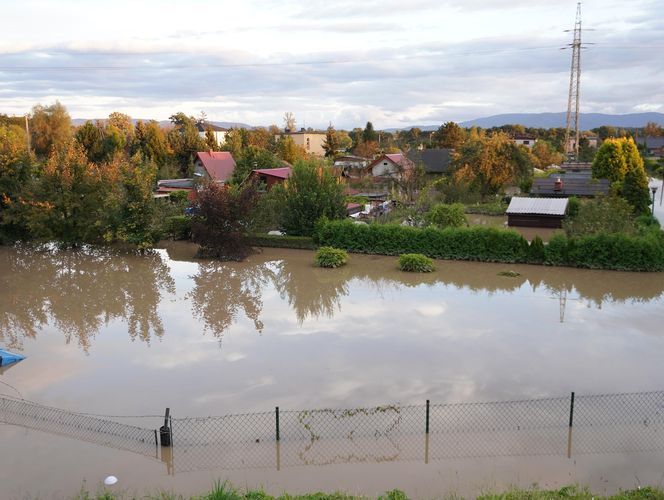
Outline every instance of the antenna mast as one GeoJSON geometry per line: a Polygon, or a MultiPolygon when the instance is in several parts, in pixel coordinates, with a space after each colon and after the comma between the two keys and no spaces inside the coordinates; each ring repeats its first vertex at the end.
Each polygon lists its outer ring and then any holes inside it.
{"type": "Polygon", "coordinates": [[[566,119],[565,149],[568,157],[572,157],[578,161],[579,153],[579,142],[580,136],[579,121],[580,87],[581,65],[580,67],[581,39],[582,26],[581,17],[581,2],[577,2],[577,7],[573,41],[571,45],[572,49],[572,59],[570,76],[568,105],[566,119]],[[572,123],[574,127],[574,131],[573,148],[570,142],[572,123]]]}

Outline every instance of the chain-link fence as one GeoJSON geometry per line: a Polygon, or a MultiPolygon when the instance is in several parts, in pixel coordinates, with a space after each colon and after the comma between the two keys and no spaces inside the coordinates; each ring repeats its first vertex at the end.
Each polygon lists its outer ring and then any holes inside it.
{"type": "Polygon", "coordinates": [[[197,470],[272,468],[366,462],[409,461],[430,461],[456,458],[545,455],[571,456],[577,454],[654,451],[664,451],[664,391],[568,397],[479,403],[398,405],[340,410],[326,409],[295,411],[279,411],[196,418],[167,418],[164,426],[157,430],[127,425],[86,415],[51,408],[20,400],[0,398],[0,421],[55,433],[159,458],[166,463],[169,473],[197,470]],[[157,446],[157,436],[170,438],[170,446],[157,446]]]}
{"type": "Polygon", "coordinates": [[[72,438],[118,449],[153,457],[157,457],[157,435],[155,430],[126,424],[89,415],[82,414],[46,406],[24,400],[0,396],[0,422],[72,438]]]}

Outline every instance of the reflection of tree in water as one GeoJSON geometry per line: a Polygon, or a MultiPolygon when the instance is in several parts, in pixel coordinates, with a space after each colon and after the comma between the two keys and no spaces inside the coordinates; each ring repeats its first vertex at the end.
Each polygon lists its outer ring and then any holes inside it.
{"type": "Polygon", "coordinates": [[[200,264],[198,274],[193,277],[195,287],[189,296],[192,300],[193,313],[204,321],[206,330],[210,330],[215,336],[221,338],[224,332],[236,319],[238,311],[242,309],[247,317],[253,322],[256,330],[262,333],[263,325],[260,316],[263,307],[262,296],[263,289],[269,282],[272,277],[272,270],[264,263],[228,263],[212,261],[207,261],[200,264]]]}
{"type": "Polygon", "coordinates": [[[289,304],[293,309],[300,324],[309,317],[314,318],[319,318],[323,316],[332,317],[336,311],[340,309],[340,297],[348,294],[348,282],[353,278],[353,274],[346,268],[339,268],[334,270],[317,268],[288,260],[281,260],[276,263],[276,270],[274,284],[282,299],[287,297],[289,304]]]}
{"type": "Polygon", "coordinates": [[[0,275],[0,281],[10,286],[3,286],[0,292],[0,339],[8,340],[11,345],[20,346],[23,337],[35,337],[38,329],[50,322],[64,334],[68,343],[74,338],[85,351],[100,328],[114,319],[122,318],[127,322],[130,336],[148,342],[152,334],[161,337],[165,331],[157,312],[162,289],[174,293],[174,284],[167,267],[158,254],[150,253],[140,255],[103,248],[87,247],[79,250],[14,248],[1,248],[0,255],[3,270],[0,275]]]}

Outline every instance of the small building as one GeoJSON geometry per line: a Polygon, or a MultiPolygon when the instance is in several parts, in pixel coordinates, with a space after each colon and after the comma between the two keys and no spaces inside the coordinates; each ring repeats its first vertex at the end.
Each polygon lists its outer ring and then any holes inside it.
{"type": "Polygon", "coordinates": [[[257,180],[260,183],[265,185],[265,189],[269,191],[275,184],[279,184],[285,182],[290,177],[292,170],[290,167],[281,167],[283,168],[261,169],[252,170],[249,179],[257,180]]]}
{"type": "Polygon", "coordinates": [[[454,150],[452,149],[425,149],[421,150],[410,150],[407,154],[408,159],[414,164],[417,165],[421,164],[427,174],[436,175],[441,175],[450,173],[452,171],[454,150]]]}
{"type": "Polygon", "coordinates": [[[197,152],[194,161],[194,176],[220,183],[227,183],[231,178],[235,169],[236,164],[230,152],[218,152],[211,151],[207,152],[197,152]]]}
{"type": "Polygon", "coordinates": [[[385,154],[381,155],[370,163],[366,168],[367,172],[374,177],[380,177],[387,178],[396,177],[407,171],[412,169],[415,165],[406,156],[401,153],[395,153],[393,154],[385,154]]]}
{"type": "Polygon", "coordinates": [[[535,198],[513,197],[506,212],[508,219],[508,226],[525,227],[560,228],[567,211],[568,202],[568,198],[535,198]]]}
{"type": "Polygon", "coordinates": [[[187,199],[192,200],[195,196],[195,188],[193,179],[187,178],[183,178],[181,179],[165,179],[157,181],[157,188],[153,194],[153,198],[168,198],[172,192],[187,192],[187,199]]]}
{"type": "Polygon", "coordinates": [[[536,141],[536,137],[532,135],[528,134],[515,134],[513,138],[514,143],[518,145],[522,145],[531,148],[533,147],[536,141]]]}
{"type": "Polygon", "coordinates": [[[228,129],[210,123],[202,122],[197,122],[196,126],[200,137],[205,140],[207,131],[210,130],[212,133],[218,145],[222,146],[225,142],[226,136],[228,132],[228,129]]]}

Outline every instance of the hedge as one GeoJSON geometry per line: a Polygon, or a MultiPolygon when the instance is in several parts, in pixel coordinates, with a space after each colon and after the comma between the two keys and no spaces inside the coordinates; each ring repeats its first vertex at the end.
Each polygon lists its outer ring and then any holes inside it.
{"type": "Polygon", "coordinates": [[[439,229],[430,227],[423,229],[396,225],[368,224],[356,224],[351,221],[331,221],[319,225],[317,237],[320,244],[345,249],[351,252],[390,255],[398,255],[406,253],[420,253],[432,258],[500,262],[526,262],[528,255],[528,243],[518,232],[488,227],[452,228],[439,229]]]}
{"type": "Polygon", "coordinates": [[[654,231],[638,236],[603,233],[576,238],[569,238],[562,234],[554,235],[542,251],[539,240],[529,246],[526,240],[516,231],[481,226],[439,229],[429,227],[424,229],[394,225],[370,224],[356,224],[351,221],[328,221],[318,226],[317,238],[320,245],[332,246],[357,253],[396,255],[407,253],[420,253],[432,258],[442,259],[513,263],[542,262],[549,265],[631,271],[664,271],[664,231],[654,231]]]}
{"type": "Polygon", "coordinates": [[[192,222],[192,217],[187,215],[178,215],[164,218],[164,223],[163,230],[166,236],[175,240],[186,240],[191,238],[192,222]]]}
{"type": "Polygon", "coordinates": [[[314,250],[318,248],[311,237],[301,236],[284,236],[260,234],[260,235],[251,235],[252,246],[261,247],[269,247],[284,248],[301,249],[314,250]]]}

